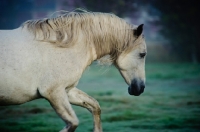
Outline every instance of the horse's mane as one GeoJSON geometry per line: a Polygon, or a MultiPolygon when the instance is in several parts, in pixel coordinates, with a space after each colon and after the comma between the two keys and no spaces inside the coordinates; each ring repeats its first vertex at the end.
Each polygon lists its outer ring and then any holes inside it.
{"type": "Polygon", "coordinates": [[[62,47],[69,47],[74,45],[78,41],[79,35],[83,36],[81,42],[85,42],[87,44],[94,44],[97,54],[98,58],[102,57],[105,53],[112,52],[110,53],[116,56],[118,52],[122,51],[129,47],[130,41],[133,36],[133,25],[128,24],[122,19],[112,14],[108,13],[100,13],[88,12],[86,11],[82,12],[72,11],[54,18],[48,18],[37,20],[30,20],[24,23],[23,23],[22,27],[27,27],[29,31],[33,33],[37,41],[38,40],[50,42],[62,47]]]}

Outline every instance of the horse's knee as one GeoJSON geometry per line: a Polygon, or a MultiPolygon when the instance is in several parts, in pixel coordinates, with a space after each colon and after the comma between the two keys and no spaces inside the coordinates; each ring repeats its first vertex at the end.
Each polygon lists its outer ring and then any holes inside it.
{"type": "Polygon", "coordinates": [[[78,120],[74,120],[69,122],[67,127],[66,128],[67,132],[74,132],[76,128],[77,128],[79,124],[79,120],[77,119],[78,120]]]}
{"type": "Polygon", "coordinates": [[[78,127],[79,123],[79,120],[77,118],[76,120],[74,120],[72,125],[74,126],[72,127],[78,127]]]}
{"type": "Polygon", "coordinates": [[[79,123],[79,120],[76,118],[70,121],[69,122],[69,126],[74,128],[78,127],[79,123]]]}
{"type": "Polygon", "coordinates": [[[101,109],[99,104],[96,100],[94,106],[94,107],[92,111],[92,113],[96,115],[100,115],[101,113],[101,109]]]}
{"type": "Polygon", "coordinates": [[[99,107],[92,112],[95,114],[100,115],[101,113],[101,108],[99,107]]]}

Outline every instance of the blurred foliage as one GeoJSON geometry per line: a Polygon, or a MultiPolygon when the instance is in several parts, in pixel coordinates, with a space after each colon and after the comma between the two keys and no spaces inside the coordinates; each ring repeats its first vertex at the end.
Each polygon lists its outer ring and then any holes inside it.
{"type": "Polygon", "coordinates": [[[161,12],[160,20],[163,27],[161,32],[166,38],[170,40],[170,44],[171,44],[173,48],[172,49],[174,53],[179,56],[182,60],[187,61],[200,62],[200,45],[199,38],[200,34],[199,33],[200,27],[199,22],[200,24],[200,19],[198,18],[200,10],[199,5],[200,5],[200,1],[198,0],[191,0],[193,1],[187,0],[178,1],[172,0],[161,0],[163,1],[157,0],[153,0],[151,4],[161,12]]]}
{"type": "Polygon", "coordinates": [[[23,1],[25,0],[1,0],[0,3],[0,29],[12,29],[18,27],[21,23],[20,19],[24,21],[28,19],[31,19],[32,12],[31,11],[33,4],[32,6],[31,0],[23,1]]]}
{"type": "Polygon", "coordinates": [[[128,13],[133,11],[137,9],[133,6],[135,0],[95,0],[97,1],[89,0],[81,0],[81,2],[78,2],[77,5],[78,6],[82,7],[83,6],[87,8],[88,10],[98,12],[98,11],[105,12],[111,12],[121,17],[122,17],[126,14],[128,14],[128,13]]]}

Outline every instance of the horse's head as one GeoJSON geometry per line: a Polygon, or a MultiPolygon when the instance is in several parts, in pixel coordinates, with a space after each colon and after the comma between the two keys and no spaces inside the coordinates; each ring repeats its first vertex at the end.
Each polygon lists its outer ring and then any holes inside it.
{"type": "Polygon", "coordinates": [[[134,30],[133,35],[133,40],[129,43],[132,43],[132,45],[131,49],[126,50],[122,52],[119,56],[116,61],[116,65],[126,82],[129,86],[128,89],[128,93],[131,95],[139,96],[142,92],[143,93],[145,86],[145,57],[147,52],[146,48],[146,44],[143,36],[142,35],[143,28],[143,24],[139,26],[138,26],[136,30],[134,30]]]}

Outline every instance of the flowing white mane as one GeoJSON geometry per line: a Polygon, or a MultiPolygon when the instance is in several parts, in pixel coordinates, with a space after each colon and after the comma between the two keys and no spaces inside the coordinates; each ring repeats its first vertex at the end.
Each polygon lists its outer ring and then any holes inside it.
{"type": "Polygon", "coordinates": [[[47,18],[39,20],[30,20],[26,22],[21,26],[26,27],[35,35],[36,40],[47,41],[56,44],[61,47],[69,47],[75,44],[79,40],[77,39],[82,39],[81,42],[85,42],[87,44],[94,44],[97,52],[98,58],[102,57],[104,55],[103,53],[109,52],[116,56],[118,52],[122,51],[129,47],[130,42],[133,37],[133,29],[134,29],[133,25],[129,24],[122,19],[112,14],[108,13],[100,13],[88,12],[69,12],[63,15],[61,15],[55,18],[47,18]],[[80,38],[79,36],[84,36],[80,38]]]}

